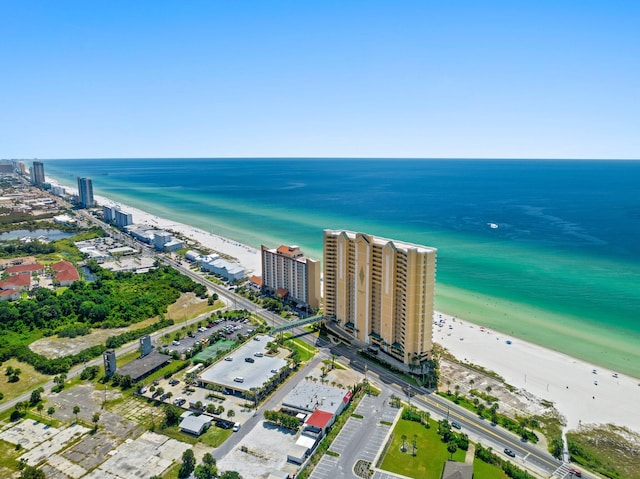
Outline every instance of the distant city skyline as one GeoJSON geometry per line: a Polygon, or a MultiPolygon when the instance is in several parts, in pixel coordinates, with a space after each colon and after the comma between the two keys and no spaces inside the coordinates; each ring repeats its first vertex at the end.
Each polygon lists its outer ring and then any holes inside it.
{"type": "Polygon", "coordinates": [[[640,3],[625,0],[618,2],[442,2],[424,1],[390,2],[178,2],[158,1],[91,3],[72,0],[64,4],[29,1],[0,3],[5,41],[0,46],[5,74],[0,77],[0,101],[4,107],[0,126],[0,159],[94,158],[223,158],[270,157],[640,159],[640,61],[640,3]]]}

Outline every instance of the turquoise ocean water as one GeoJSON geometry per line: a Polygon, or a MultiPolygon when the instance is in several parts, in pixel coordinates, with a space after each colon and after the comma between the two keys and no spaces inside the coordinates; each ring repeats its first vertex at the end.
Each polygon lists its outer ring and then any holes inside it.
{"type": "Polygon", "coordinates": [[[96,194],[254,246],[299,244],[308,256],[322,259],[322,230],[344,228],[439,248],[436,307],[440,310],[586,360],[640,378],[640,161],[454,160],[282,159],[109,159],[45,160],[45,173],[65,185],[76,186],[76,176],[92,177],[96,194]]]}

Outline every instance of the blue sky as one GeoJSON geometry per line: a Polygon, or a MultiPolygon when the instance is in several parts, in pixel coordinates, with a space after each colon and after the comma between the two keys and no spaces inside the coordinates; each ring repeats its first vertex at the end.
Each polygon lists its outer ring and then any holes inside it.
{"type": "Polygon", "coordinates": [[[265,157],[578,158],[640,158],[640,1],[374,1],[60,1],[0,0],[0,66],[0,158],[211,157],[265,157]]]}

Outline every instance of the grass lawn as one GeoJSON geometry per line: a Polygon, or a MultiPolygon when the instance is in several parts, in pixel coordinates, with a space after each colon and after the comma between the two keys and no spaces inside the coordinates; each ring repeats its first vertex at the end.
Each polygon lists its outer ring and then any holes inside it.
{"type": "Polygon", "coordinates": [[[488,464],[480,460],[475,459],[473,464],[474,468],[473,475],[474,479],[509,479],[509,478],[500,467],[493,465],[488,464]]]}
{"type": "Polygon", "coordinates": [[[284,336],[285,340],[284,343],[284,347],[293,349],[299,352],[300,356],[302,362],[306,362],[313,358],[318,351],[318,349],[297,338],[292,338],[290,333],[286,333],[284,336]]]}
{"type": "Polygon", "coordinates": [[[16,470],[18,461],[17,459],[19,455],[24,453],[24,450],[20,451],[17,450],[15,445],[0,440],[0,474],[4,477],[12,477],[16,470]]]}
{"type": "Polygon", "coordinates": [[[31,365],[17,361],[14,357],[4,362],[0,371],[0,390],[4,395],[4,401],[18,396],[24,393],[33,391],[48,381],[50,377],[37,372],[31,365]],[[8,366],[14,369],[20,369],[21,373],[17,382],[9,382],[9,378],[5,373],[8,366]]]}
{"type": "Polygon", "coordinates": [[[233,433],[231,429],[223,429],[216,426],[212,425],[205,433],[201,435],[199,439],[201,443],[205,444],[211,447],[219,447],[233,433]]]}
{"type": "MultiPolygon", "coordinates": [[[[437,433],[437,428],[432,421],[432,427],[428,429],[416,422],[404,420],[399,420],[394,429],[391,443],[380,467],[381,469],[411,477],[426,479],[440,479],[445,461],[449,459],[450,455],[447,451],[447,445],[443,443],[437,433]],[[416,454],[414,457],[411,443],[415,434],[417,437],[417,447],[416,454]],[[402,438],[404,434],[407,438],[405,444],[406,452],[401,452],[402,438]]],[[[463,463],[466,451],[457,450],[452,459],[463,463]]]]}
{"type": "Polygon", "coordinates": [[[208,305],[208,299],[201,299],[196,297],[194,293],[190,292],[182,294],[176,302],[168,306],[166,317],[178,322],[194,318],[201,314],[211,312],[217,309],[224,307],[224,303],[220,300],[215,301],[214,305],[208,305]]]}

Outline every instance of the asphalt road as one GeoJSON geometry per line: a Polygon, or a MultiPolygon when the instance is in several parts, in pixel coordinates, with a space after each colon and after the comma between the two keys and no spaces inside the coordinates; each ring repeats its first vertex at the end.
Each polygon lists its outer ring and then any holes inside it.
{"type": "MultiPolygon", "coordinates": [[[[539,447],[523,441],[513,434],[479,417],[423,388],[417,388],[379,366],[360,357],[355,350],[344,345],[334,345],[309,334],[304,330],[300,328],[291,332],[324,351],[298,372],[303,375],[320,360],[334,354],[355,369],[365,373],[365,363],[367,374],[383,386],[383,394],[394,394],[408,401],[407,391],[412,391],[417,394],[410,398],[411,402],[422,409],[429,411],[434,419],[445,418],[460,423],[463,431],[475,442],[494,446],[494,450],[501,454],[504,448],[511,448],[516,454],[516,458],[511,460],[521,465],[526,465],[540,471],[548,476],[554,473],[562,479],[571,476],[562,474],[565,468],[561,462],[539,447]]],[[[166,256],[147,249],[149,255],[175,268],[195,281],[206,286],[210,293],[215,292],[235,309],[246,309],[265,320],[269,325],[275,326],[287,323],[285,319],[218,285],[212,283],[199,274],[166,256]]],[[[234,447],[244,436],[244,427],[216,450],[215,458],[219,459],[234,447]]],[[[260,410],[272,408],[292,389],[295,381],[287,381],[284,387],[261,406],[260,410]]],[[[0,412],[14,407],[17,402],[29,400],[30,392],[0,404],[0,412]]],[[[102,365],[102,357],[75,367],[68,373],[67,378],[73,377],[90,365],[102,365]]],[[[138,342],[134,342],[119,348],[119,354],[125,354],[138,348],[138,342]]],[[[183,327],[184,322],[152,335],[152,341],[159,335],[173,332],[183,327]]],[[[87,219],[108,231],[113,232],[109,226],[86,213],[87,219]]],[[[245,425],[247,431],[260,420],[260,412],[245,425]]],[[[137,247],[141,246],[134,239],[121,234],[119,238],[137,247]]],[[[210,315],[207,313],[187,322],[187,325],[199,322],[210,315]]],[[[52,380],[43,385],[46,391],[55,385],[52,380]]],[[[584,478],[594,477],[583,473],[584,478]]]]}

